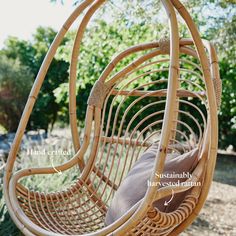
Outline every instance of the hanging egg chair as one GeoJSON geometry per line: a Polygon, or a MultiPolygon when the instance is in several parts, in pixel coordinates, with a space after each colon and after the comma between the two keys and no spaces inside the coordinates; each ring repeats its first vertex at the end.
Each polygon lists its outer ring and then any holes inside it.
{"type": "Polygon", "coordinates": [[[184,6],[177,0],[162,0],[169,22],[170,38],[146,43],[133,46],[116,55],[106,67],[92,88],[87,104],[84,133],[82,138],[78,133],[76,110],[76,90],[77,66],[82,38],[86,28],[92,16],[106,1],[102,0],[84,0],[75,10],[67,20],[55,38],[43,62],[28,99],[7,161],[4,180],[4,195],[9,212],[16,225],[24,235],[45,235],[49,236],[64,235],[178,235],[190,225],[199,213],[206,199],[211,184],[216,161],[218,138],[218,127],[217,114],[221,98],[221,85],[219,74],[217,57],[213,45],[207,41],[201,39],[196,26],[184,6]],[[14,166],[25,129],[39,92],[53,58],[66,33],[72,24],[81,14],[83,15],[74,42],[70,67],[69,94],[69,110],[72,139],[75,151],[75,155],[67,162],[54,168],[50,167],[35,167],[14,171],[14,166]],[[113,197],[120,187],[126,176],[140,157],[153,143],[158,144],[149,181],[154,182],[160,181],[160,176],[155,173],[162,174],[165,167],[166,156],[172,153],[183,154],[197,148],[198,162],[192,171],[191,176],[179,185],[160,187],[152,185],[148,186],[143,197],[138,201],[121,216],[110,224],[105,224],[105,218],[113,197]],[[74,166],[79,166],[80,174],[67,190],[52,192],[40,192],[29,189],[21,183],[22,179],[32,176],[51,175],[63,174],[74,166]],[[186,193],[178,206],[173,210],[165,212],[154,206],[154,202],[178,193],[186,193]],[[179,37],[176,12],[182,17],[190,32],[192,38],[184,39],[179,37]],[[117,64],[133,54],[133,61],[117,71],[117,64]],[[133,114],[133,118],[127,118],[127,114],[133,114]]]}

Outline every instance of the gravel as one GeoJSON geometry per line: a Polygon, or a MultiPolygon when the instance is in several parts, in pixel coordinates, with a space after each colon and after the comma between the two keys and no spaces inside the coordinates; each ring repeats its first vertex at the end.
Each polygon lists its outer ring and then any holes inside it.
{"type": "Polygon", "coordinates": [[[214,178],[207,200],[204,206],[196,220],[193,223],[181,236],[219,236],[217,235],[226,236],[236,236],[236,157],[227,155],[219,155],[217,161],[214,178]]]}

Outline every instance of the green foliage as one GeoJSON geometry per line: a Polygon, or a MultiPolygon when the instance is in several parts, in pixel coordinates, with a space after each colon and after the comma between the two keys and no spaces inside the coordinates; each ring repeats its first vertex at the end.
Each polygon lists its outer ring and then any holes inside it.
{"type": "Polygon", "coordinates": [[[27,67],[23,65],[17,60],[10,59],[3,55],[0,55],[0,124],[7,130],[11,132],[16,130],[27,98],[29,92],[33,82],[33,76],[30,72],[27,67]]]}
{"type": "MultiPolygon", "coordinates": [[[[236,145],[235,141],[236,135],[236,56],[235,58],[236,44],[236,8],[234,8],[234,14],[232,14],[233,9],[229,10],[229,16],[232,15],[232,17],[228,17],[228,19],[223,19],[221,22],[221,27],[215,29],[212,33],[212,37],[217,47],[218,51],[219,58],[220,64],[220,74],[222,81],[222,99],[221,110],[219,114],[219,146],[222,148],[226,148],[230,145],[233,145],[234,149],[236,149],[236,145]],[[217,37],[214,36],[217,35],[217,37]]],[[[235,1],[233,5],[236,5],[235,1]]]]}
{"type": "MultiPolygon", "coordinates": [[[[67,81],[68,77],[68,64],[63,60],[59,60],[53,59],[53,60],[46,77],[41,90],[38,96],[37,102],[35,106],[29,122],[28,129],[36,129],[40,128],[48,131],[50,125],[52,128],[57,118],[58,111],[60,110],[60,104],[56,103],[56,99],[52,91],[57,88],[61,83],[67,81]]],[[[39,27],[33,37],[32,43],[12,37],[7,40],[5,48],[2,50],[2,54],[6,55],[7,57],[15,60],[19,60],[21,64],[27,67],[29,71],[35,79],[44,58],[56,34],[54,30],[50,28],[45,28],[39,27]]],[[[25,90],[27,94],[30,91],[25,90]]],[[[63,42],[65,45],[66,38],[63,42]]]]}
{"type": "Polygon", "coordinates": [[[220,146],[224,148],[231,144],[236,148],[235,140],[236,134],[236,79],[236,65],[231,65],[233,64],[228,63],[228,61],[223,61],[220,63],[223,92],[221,110],[219,116],[219,120],[220,146]]]}
{"type": "MultiPolygon", "coordinates": [[[[85,37],[82,44],[78,62],[77,95],[77,115],[80,127],[84,125],[87,98],[94,83],[97,80],[109,61],[113,58],[116,53],[121,51],[130,46],[139,43],[156,40],[162,37],[166,33],[165,28],[166,19],[159,2],[151,1],[149,2],[137,0],[133,1],[120,1],[109,1],[109,4],[105,4],[102,12],[107,16],[111,16],[107,22],[101,21],[93,21],[90,27],[85,33],[85,37]]],[[[235,91],[236,72],[235,71],[235,41],[236,37],[235,22],[235,1],[231,0],[227,1],[215,0],[208,1],[204,0],[198,1],[184,1],[184,2],[200,29],[203,33],[203,37],[214,42],[217,47],[220,63],[221,76],[223,83],[223,90],[221,111],[219,115],[220,134],[220,147],[224,148],[233,143],[236,134],[235,103],[236,98],[235,91]]],[[[73,43],[75,33],[69,33],[60,47],[56,57],[53,61],[42,87],[29,124],[28,129],[43,128],[46,130],[58,120],[63,123],[68,123],[69,114],[68,107],[69,100],[68,87],[68,71],[73,43]]],[[[1,51],[6,57],[19,60],[21,64],[28,68],[30,73],[35,77],[46,53],[56,33],[50,28],[45,29],[41,27],[37,31],[33,38],[32,42],[28,42],[14,38],[8,38],[5,49],[1,51]]],[[[180,24],[180,37],[187,37],[189,33],[186,28],[180,24]]],[[[122,61],[118,66],[117,70],[130,62],[134,57],[132,56],[122,61]]]]}
{"type": "MultiPolygon", "coordinates": [[[[4,201],[3,195],[3,191],[2,184],[0,186],[0,235],[3,236],[18,236],[22,235],[19,230],[15,225],[12,220],[7,210],[7,208],[4,201]]],[[[2,179],[2,176],[1,177],[2,179]]]]}
{"type": "MultiPolygon", "coordinates": [[[[151,38],[155,39],[161,37],[155,34],[159,31],[154,26],[140,25],[134,25],[131,27],[127,27],[127,21],[119,22],[114,22],[113,24],[109,24],[103,21],[99,21],[86,32],[85,38],[82,43],[81,50],[79,58],[77,72],[78,70],[77,87],[77,115],[79,120],[79,124],[83,126],[87,103],[86,103],[91,89],[94,83],[99,77],[107,65],[117,52],[120,52],[130,46],[139,43],[147,42],[151,38]]],[[[61,118],[64,120],[68,120],[68,106],[69,100],[68,87],[68,83],[62,83],[54,92],[58,102],[63,108],[60,113],[61,118]]],[[[60,47],[60,52],[57,56],[57,60],[66,60],[69,64],[71,51],[73,44],[74,37],[71,38],[66,45],[60,47]]],[[[118,70],[125,65],[129,63],[134,56],[122,61],[119,65],[117,69],[118,70]]]]}
{"type": "MultiPolygon", "coordinates": [[[[199,28],[204,38],[213,41],[217,48],[220,62],[220,72],[223,85],[223,89],[221,111],[219,114],[219,144],[220,148],[227,148],[231,143],[236,150],[236,147],[234,140],[236,136],[236,118],[235,109],[236,94],[235,90],[236,76],[235,68],[236,64],[235,50],[236,32],[236,0],[230,0],[225,1],[219,0],[213,0],[209,1],[205,0],[197,1],[192,0],[188,1],[183,1],[184,4],[190,12],[199,28]]],[[[128,26],[136,24],[148,24],[152,26],[158,24],[157,31],[163,32],[159,24],[165,22],[165,14],[163,14],[163,9],[160,7],[161,3],[153,1],[143,1],[137,0],[133,1],[129,0],[125,1],[119,0],[117,1],[109,1],[109,3],[105,4],[105,10],[106,14],[113,17],[118,22],[126,21],[128,26]]],[[[188,33],[185,27],[181,27],[181,36],[186,37],[188,33]]],[[[127,46],[137,41],[131,39],[135,35],[129,32],[131,40],[129,42],[127,46]]],[[[108,44],[110,41],[109,31],[104,30],[104,34],[108,34],[108,38],[105,39],[108,44]]],[[[137,34],[143,36],[142,31],[144,29],[139,29],[137,34]]],[[[123,34],[126,32],[119,29],[118,32],[123,34]]],[[[83,63],[82,55],[79,63],[83,63]]],[[[81,78],[83,78],[83,73],[80,73],[81,78]]],[[[82,1],[77,0],[77,4],[82,1]]],[[[83,94],[78,91],[78,95],[83,94]]],[[[149,38],[152,39],[156,37],[156,36],[149,38]]],[[[99,52],[95,50],[97,54],[99,52]]]]}

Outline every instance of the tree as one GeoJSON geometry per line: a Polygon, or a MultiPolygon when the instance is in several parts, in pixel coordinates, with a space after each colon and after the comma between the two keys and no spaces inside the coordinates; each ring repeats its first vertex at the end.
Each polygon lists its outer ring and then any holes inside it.
{"type": "Polygon", "coordinates": [[[19,60],[10,59],[3,55],[0,55],[0,123],[4,128],[10,132],[16,131],[27,97],[33,82],[33,76],[30,72],[26,66],[20,64],[19,60]]]}
{"type": "MultiPolygon", "coordinates": [[[[85,38],[82,43],[81,52],[79,59],[78,68],[77,98],[79,123],[83,125],[85,113],[86,102],[91,88],[97,78],[115,53],[137,43],[159,39],[167,32],[163,26],[163,9],[160,8],[160,2],[153,1],[129,0],[125,1],[120,0],[116,1],[109,1],[105,4],[102,13],[113,17],[104,17],[99,21],[94,20],[85,33],[85,38]]],[[[236,81],[235,62],[236,18],[235,0],[229,0],[228,1],[216,0],[206,1],[208,0],[194,1],[192,0],[184,2],[202,32],[202,37],[212,41],[217,47],[220,63],[220,69],[223,86],[223,90],[221,112],[219,113],[220,137],[220,147],[225,148],[230,144],[236,145],[232,141],[236,135],[236,110],[235,106],[236,96],[235,87],[236,81]]],[[[67,123],[69,118],[68,111],[68,71],[70,60],[70,55],[75,33],[74,31],[66,37],[62,44],[56,57],[53,61],[42,87],[29,124],[28,129],[43,128],[46,130],[55,123],[57,119],[67,123]]],[[[34,36],[32,42],[28,42],[14,38],[8,38],[5,49],[1,51],[6,57],[19,61],[22,65],[27,67],[35,78],[43,59],[56,33],[50,28],[39,28],[34,36]]],[[[187,37],[189,33],[184,25],[180,24],[180,37],[187,37]]],[[[131,58],[121,63],[128,63],[131,58]]]]}
{"type": "MultiPolygon", "coordinates": [[[[220,71],[223,87],[221,110],[219,114],[219,131],[221,135],[219,137],[220,141],[219,144],[220,148],[227,148],[228,145],[232,144],[236,150],[236,146],[234,140],[236,136],[236,94],[235,90],[236,84],[236,61],[235,52],[236,48],[235,44],[236,38],[236,0],[209,0],[203,0],[197,1],[191,0],[189,1],[182,1],[188,10],[193,17],[200,30],[202,37],[212,41],[216,46],[218,53],[220,65],[220,71]]],[[[120,0],[116,1],[109,1],[104,5],[103,12],[112,16],[113,21],[122,25],[121,21],[126,22],[127,28],[131,28],[131,26],[136,24],[148,26],[149,25],[156,27],[156,25],[160,33],[156,36],[162,35],[163,29],[159,22],[163,20],[163,9],[160,8],[161,3],[156,1],[128,0],[127,1],[120,0]]],[[[188,33],[185,27],[181,26],[181,36],[188,36],[188,33]]],[[[109,31],[105,30],[104,35],[106,32],[108,42],[112,42],[110,41],[109,31]]],[[[139,28],[138,33],[142,36],[146,35],[142,33],[142,28],[139,28]]],[[[136,42],[131,40],[124,43],[133,43],[136,42]]],[[[79,3],[83,1],[78,0],[74,3],[79,3]]],[[[108,53],[114,50],[108,50],[107,53],[108,53]]],[[[126,31],[118,30],[123,33],[126,31]]],[[[123,37],[120,34],[119,37],[123,37]]]]}
{"type": "MultiPolygon", "coordinates": [[[[104,69],[115,54],[125,49],[129,46],[140,43],[149,41],[158,37],[154,32],[158,32],[155,25],[150,26],[137,24],[132,27],[127,27],[127,21],[122,21],[113,22],[113,24],[109,24],[104,21],[97,21],[86,31],[85,38],[82,43],[77,69],[78,73],[77,84],[77,116],[79,120],[79,125],[84,126],[84,121],[87,103],[87,100],[94,82],[97,80],[104,69]]],[[[60,118],[68,123],[68,116],[69,112],[68,108],[69,104],[69,99],[68,83],[63,83],[53,92],[57,99],[57,103],[61,105],[63,108],[60,113],[60,118]]],[[[69,63],[71,55],[71,49],[74,41],[74,37],[71,37],[67,44],[63,46],[61,46],[59,50],[64,53],[58,54],[57,59],[60,60],[64,60],[69,63]]],[[[117,69],[118,70],[125,65],[127,65],[135,56],[133,55],[122,61],[117,69]]]]}
{"type": "MultiPolygon", "coordinates": [[[[48,131],[49,127],[52,128],[57,119],[57,115],[60,108],[60,104],[56,103],[56,99],[54,95],[53,90],[57,88],[60,84],[67,81],[68,77],[68,63],[62,60],[53,59],[52,63],[50,67],[40,92],[28,125],[27,129],[36,129],[40,128],[48,131]]],[[[23,40],[20,40],[14,37],[9,37],[2,52],[6,57],[14,60],[18,60],[22,65],[27,67],[30,73],[31,73],[35,79],[44,58],[56,34],[54,30],[50,28],[39,27],[36,32],[33,36],[32,42],[28,42],[23,40]]],[[[65,39],[62,44],[66,44],[66,39],[65,39]]]]}

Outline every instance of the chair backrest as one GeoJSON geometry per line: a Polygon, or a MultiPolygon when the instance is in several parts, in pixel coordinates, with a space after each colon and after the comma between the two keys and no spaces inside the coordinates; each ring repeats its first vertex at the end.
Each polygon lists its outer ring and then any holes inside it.
{"type": "MultiPolygon", "coordinates": [[[[108,66],[94,86],[89,97],[88,104],[99,108],[99,124],[95,118],[93,126],[98,126],[98,133],[94,133],[92,137],[99,137],[98,142],[94,143],[96,151],[90,151],[95,154],[90,156],[92,165],[85,168],[93,171],[94,178],[92,180],[101,195],[104,202],[108,202],[111,198],[113,190],[116,190],[127,173],[143,151],[149,147],[153,142],[160,143],[161,133],[164,119],[164,115],[166,104],[168,80],[169,56],[169,40],[164,41],[167,47],[167,51],[163,51],[163,40],[159,42],[143,44],[132,47],[117,55],[108,66]],[[115,73],[117,64],[125,58],[122,55],[128,56],[139,51],[143,51],[142,56],[138,55],[133,62],[127,65],[122,69],[115,73]],[[112,70],[109,71],[109,65],[112,65],[112,70]],[[102,77],[105,73],[106,78],[102,77]]],[[[167,152],[176,153],[182,153],[187,152],[196,146],[200,149],[202,145],[207,126],[207,112],[208,106],[205,86],[203,82],[202,74],[202,70],[198,64],[192,61],[196,60],[196,52],[189,46],[190,40],[182,38],[180,50],[182,57],[180,61],[177,96],[173,103],[176,104],[175,116],[172,127],[170,127],[171,135],[167,148],[167,152]]]]}

